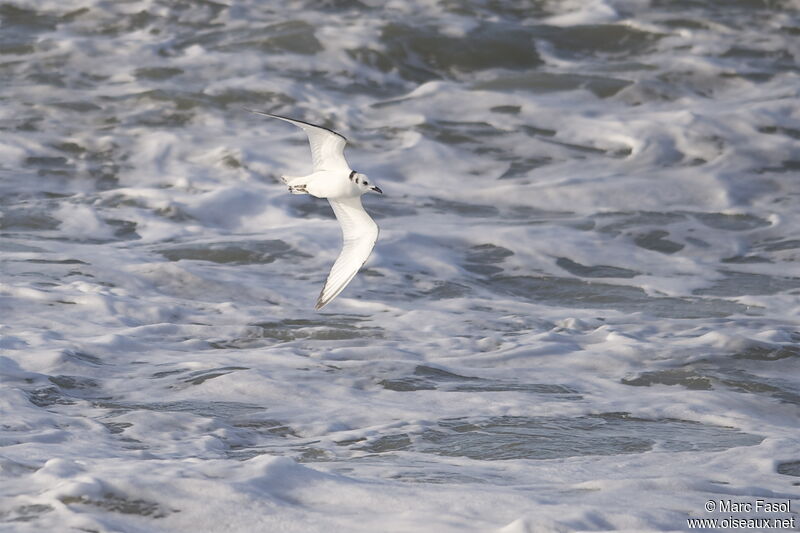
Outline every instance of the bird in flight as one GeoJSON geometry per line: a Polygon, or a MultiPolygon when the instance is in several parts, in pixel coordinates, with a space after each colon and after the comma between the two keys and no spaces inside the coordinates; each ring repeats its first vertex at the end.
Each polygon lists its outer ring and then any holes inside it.
{"type": "Polygon", "coordinates": [[[360,196],[367,192],[383,193],[381,189],[369,181],[367,176],[351,169],[344,157],[346,138],[333,130],[299,120],[255,110],[248,110],[254,113],[286,121],[304,130],[310,143],[312,162],[312,173],[302,177],[281,176],[282,181],[287,185],[291,194],[307,194],[328,200],[341,227],[343,240],[343,247],[333,266],[316,303],[315,309],[320,310],[342,292],[368,258],[376,242],[379,232],[378,226],[363,208],[360,196]]]}

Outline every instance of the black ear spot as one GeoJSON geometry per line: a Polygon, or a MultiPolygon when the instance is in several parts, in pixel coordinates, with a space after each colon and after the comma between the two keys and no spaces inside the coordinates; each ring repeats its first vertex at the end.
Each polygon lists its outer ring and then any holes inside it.
{"type": "Polygon", "coordinates": [[[350,181],[353,181],[355,174],[356,176],[356,171],[352,170],[349,176],[350,181]]]}

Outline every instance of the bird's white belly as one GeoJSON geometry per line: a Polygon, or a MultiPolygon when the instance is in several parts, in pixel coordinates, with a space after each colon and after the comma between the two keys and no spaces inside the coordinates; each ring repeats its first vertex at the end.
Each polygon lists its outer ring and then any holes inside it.
{"type": "Polygon", "coordinates": [[[338,198],[358,196],[360,192],[357,187],[348,180],[347,175],[350,173],[344,172],[330,171],[323,170],[314,173],[308,176],[308,180],[306,186],[306,190],[312,195],[321,198],[338,198]]]}

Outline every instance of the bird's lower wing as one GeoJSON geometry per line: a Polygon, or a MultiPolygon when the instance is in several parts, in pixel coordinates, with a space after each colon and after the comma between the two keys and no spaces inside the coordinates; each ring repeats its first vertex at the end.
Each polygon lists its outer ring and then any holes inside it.
{"type": "Polygon", "coordinates": [[[342,228],[343,242],[343,247],[333,266],[316,304],[315,309],[319,310],[332,300],[345,288],[368,258],[376,242],[379,231],[376,224],[363,208],[360,197],[339,199],[328,199],[342,228]]]}

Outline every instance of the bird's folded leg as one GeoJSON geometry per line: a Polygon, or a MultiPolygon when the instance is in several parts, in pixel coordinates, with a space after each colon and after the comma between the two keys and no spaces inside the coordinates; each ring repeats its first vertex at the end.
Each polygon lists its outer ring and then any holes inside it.
{"type": "Polygon", "coordinates": [[[291,194],[308,194],[308,192],[305,184],[301,185],[290,185],[288,188],[291,194]]]}

